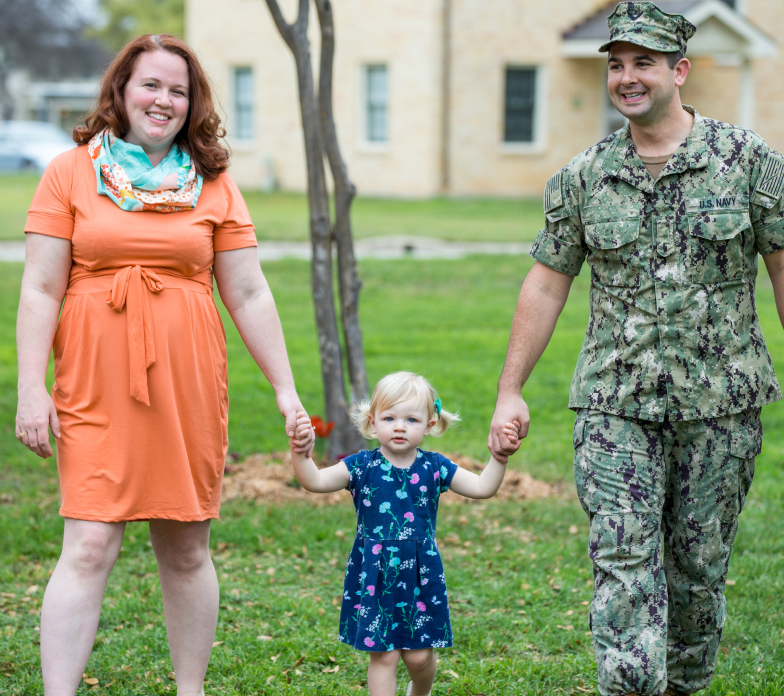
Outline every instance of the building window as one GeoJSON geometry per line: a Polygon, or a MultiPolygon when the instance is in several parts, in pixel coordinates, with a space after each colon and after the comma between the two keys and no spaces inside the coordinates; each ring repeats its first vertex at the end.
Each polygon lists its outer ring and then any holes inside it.
{"type": "Polygon", "coordinates": [[[367,141],[373,143],[384,143],[388,141],[388,71],[386,65],[367,65],[364,70],[365,116],[365,133],[367,141]]]}
{"type": "Polygon", "coordinates": [[[536,121],[537,67],[507,67],[505,79],[504,142],[509,143],[535,143],[537,125],[536,121]]]}
{"type": "Polygon", "coordinates": [[[252,67],[234,68],[234,100],[235,122],[235,136],[239,139],[252,139],[254,135],[254,96],[252,67]]]}

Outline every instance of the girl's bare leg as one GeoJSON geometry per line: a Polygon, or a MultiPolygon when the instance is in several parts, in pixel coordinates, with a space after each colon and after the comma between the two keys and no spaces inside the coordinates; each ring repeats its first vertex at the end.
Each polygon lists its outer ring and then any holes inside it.
{"type": "Polygon", "coordinates": [[[41,659],[45,696],[74,696],[80,683],[91,653],[97,630],[103,596],[109,574],[117,558],[123,538],[125,523],[106,523],[65,518],[62,552],[45,592],[41,616],[41,659]]]}
{"type": "Polygon", "coordinates": [[[433,686],[437,665],[437,661],[432,648],[426,649],[414,650],[402,650],[402,658],[412,681],[412,687],[411,696],[428,696],[433,686]]]}
{"type": "Polygon", "coordinates": [[[219,602],[218,580],[209,552],[210,521],[198,522],[181,522],[170,520],[150,520],[150,534],[159,569],[168,639],[176,678],[178,696],[203,696],[204,681],[216,630],[219,602]]]}
{"type": "Polygon", "coordinates": [[[396,675],[398,663],[401,655],[400,649],[386,652],[370,652],[370,663],[368,669],[368,688],[370,696],[395,696],[397,683],[396,675]]]}

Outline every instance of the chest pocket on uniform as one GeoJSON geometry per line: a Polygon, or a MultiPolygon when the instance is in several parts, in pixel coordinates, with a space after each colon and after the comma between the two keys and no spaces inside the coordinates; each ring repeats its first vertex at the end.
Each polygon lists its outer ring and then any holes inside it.
{"type": "Polygon", "coordinates": [[[584,226],[586,243],[591,247],[588,260],[594,276],[602,285],[628,287],[637,287],[640,281],[640,266],[639,251],[637,242],[640,229],[640,220],[638,216],[629,217],[591,222],[586,222],[584,226]]]}
{"type": "Polygon", "coordinates": [[[744,276],[743,231],[751,226],[748,210],[711,210],[688,211],[689,237],[689,259],[688,265],[691,281],[695,283],[716,283],[737,280],[744,276]]]}

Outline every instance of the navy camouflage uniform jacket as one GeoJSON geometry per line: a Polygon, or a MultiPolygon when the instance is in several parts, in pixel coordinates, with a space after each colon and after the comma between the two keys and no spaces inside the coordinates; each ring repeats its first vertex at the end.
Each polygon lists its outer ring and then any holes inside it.
{"type": "Polygon", "coordinates": [[[590,318],[571,388],[569,408],[591,408],[618,415],[651,421],[704,419],[742,412],[781,399],[781,393],[757,317],[754,294],[758,256],[784,249],[784,158],[751,131],[701,117],[690,107],[683,107],[694,115],[694,128],[654,181],[636,153],[628,126],[583,152],[548,181],[545,192],[546,227],[539,234],[530,253],[539,263],[576,277],[586,257],[591,271],[590,318]]]}

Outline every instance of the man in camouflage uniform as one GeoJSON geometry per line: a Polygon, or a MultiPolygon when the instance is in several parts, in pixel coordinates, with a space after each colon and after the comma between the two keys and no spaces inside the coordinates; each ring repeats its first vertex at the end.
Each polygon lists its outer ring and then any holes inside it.
{"type": "Polygon", "coordinates": [[[580,500],[590,520],[589,554],[593,562],[595,583],[590,615],[601,694],[691,694],[710,684],[725,616],[724,588],[731,548],[761,442],[760,407],[782,398],[756,314],[754,296],[758,253],[763,256],[775,288],[780,315],[784,315],[784,159],[753,132],[704,118],[680,102],[679,90],[691,66],[683,54],[696,28],[680,15],[668,15],[649,2],[621,2],[608,20],[612,39],[599,50],[609,52],[608,88],[613,103],[631,124],[576,157],[547,182],[544,203],[546,222],[531,252],[536,261],[521,290],[489,439],[492,454],[503,460],[516,449],[503,439],[503,423],[517,419],[528,433],[528,410],[519,393],[550,338],[572,282],[586,258],[591,272],[590,317],[568,404],[578,412],[574,432],[576,484],[580,500]]]}

